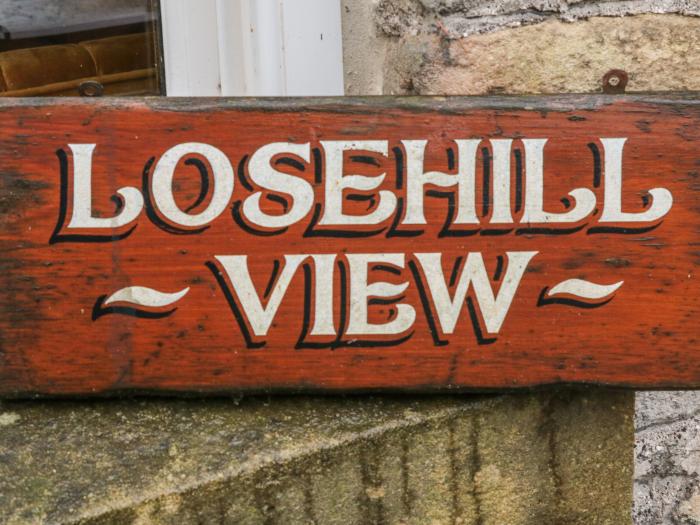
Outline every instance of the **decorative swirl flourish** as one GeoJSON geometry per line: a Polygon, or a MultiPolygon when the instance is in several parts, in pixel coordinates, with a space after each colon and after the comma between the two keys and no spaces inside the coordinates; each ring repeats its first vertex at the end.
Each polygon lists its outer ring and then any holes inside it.
{"type": "Polygon", "coordinates": [[[590,300],[595,300],[606,299],[622,286],[624,280],[610,285],[601,285],[589,281],[578,279],[569,279],[557,284],[548,291],[547,297],[550,297],[561,294],[568,294],[590,300]]]}
{"type": "Polygon", "coordinates": [[[137,306],[152,308],[160,308],[172,305],[185,296],[189,291],[189,287],[174,293],[166,293],[150,288],[138,286],[134,286],[121,289],[115,292],[103,302],[104,307],[116,303],[128,303],[137,306]]]}
{"type": "Polygon", "coordinates": [[[167,309],[185,296],[190,291],[189,287],[174,293],[166,293],[150,288],[138,286],[133,286],[120,289],[109,296],[101,296],[94,305],[92,319],[96,320],[105,315],[113,313],[151,319],[166,317],[174,312],[176,308],[167,309]]]}
{"type": "Polygon", "coordinates": [[[550,304],[562,304],[584,308],[595,308],[608,303],[614,297],[614,293],[623,285],[624,281],[620,281],[616,283],[608,285],[603,285],[580,279],[569,279],[557,284],[550,289],[547,288],[543,289],[538,301],[538,306],[550,304]]]}

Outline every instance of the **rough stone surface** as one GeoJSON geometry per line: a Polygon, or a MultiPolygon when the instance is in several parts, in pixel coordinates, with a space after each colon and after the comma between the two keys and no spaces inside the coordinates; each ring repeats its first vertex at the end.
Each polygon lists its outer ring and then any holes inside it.
{"type": "Polygon", "coordinates": [[[634,497],[635,501],[634,514],[635,523],[641,525],[655,525],[665,523],[676,523],[692,525],[700,524],[700,392],[650,392],[637,394],[635,425],[636,429],[634,497]]]}
{"type": "Polygon", "coordinates": [[[453,94],[464,92],[469,94],[486,93],[554,93],[567,91],[586,92],[601,91],[603,74],[612,69],[624,69],[629,75],[628,91],[682,91],[700,88],[700,18],[691,18],[672,15],[642,15],[622,21],[610,18],[597,18],[573,24],[556,21],[510,30],[507,40],[499,32],[452,41],[446,46],[444,67],[427,67],[423,69],[424,76],[413,81],[414,88],[425,95],[434,92],[453,94]]]}
{"type": "MultiPolygon", "coordinates": [[[[501,32],[447,41],[438,37],[421,41],[429,57],[439,52],[442,61],[432,59],[419,67],[410,61],[407,70],[410,80],[402,82],[418,94],[546,93],[577,92],[601,92],[603,74],[612,69],[624,69],[630,78],[626,91],[679,91],[700,89],[700,19],[665,15],[644,15],[625,20],[623,25],[616,19],[598,18],[574,24],[556,21],[510,30],[507,40],[501,32]]],[[[409,46],[397,45],[396,55],[401,56],[409,46]]]]}
{"type": "Polygon", "coordinates": [[[597,17],[619,17],[643,14],[678,14],[688,16],[700,16],[700,4],[695,0],[507,0],[382,0],[377,7],[377,23],[385,34],[393,36],[432,32],[436,26],[440,26],[450,38],[457,38],[507,28],[536,24],[550,20],[570,22],[597,17]]]}
{"type": "Polygon", "coordinates": [[[345,94],[370,95],[383,93],[384,77],[383,73],[388,39],[380,34],[375,21],[375,11],[379,0],[342,0],[343,58],[345,94]]]}
{"type": "MultiPolygon", "coordinates": [[[[624,69],[629,75],[628,92],[700,90],[700,17],[671,14],[646,14],[621,18],[609,17],[593,17],[571,23],[550,16],[536,25],[525,25],[457,38],[449,27],[447,18],[436,13],[440,10],[426,10],[416,1],[398,0],[376,3],[373,10],[367,3],[345,0],[347,19],[345,34],[350,35],[362,30],[362,40],[347,43],[345,58],[347,71],[346,94],[450,94],[456,95],[583,92],[601,92],[603,75],[611,69],[624,69]],[[368,29],[373,14],[375,23],[374,31],[368,29]],[[371,83],[358,82],[359,78],[372,79],[371,83]],[[357,57],[371,57],[368,61],[357,57]]],[[[686,10],[700,9],[700,2],[693,1],[686,10]]],[[[488,2],[472,2],[476,8],[483,9],[488,2]]],[[[600,2],[579,2],[590,8],[600,2]]],[[[485,17],[473,15],[470,24],[485,17]]],[[[531,11],[526,10],[516,15],[527,17],[531,11]]],[[[646,2],[622,2],[637,6],[646,2]]],[[[468,2],[452,2],[463,6],[468,2]]],[[[602,2],[617,5],[621,2],[602,2]]]]}
{"type": "Polygon", "coordinates": [[[371,398],[284,398],[229,400],[150,400],[71,402],[3,402],[0,406],[0,522],[12,525],[29,523],[132,524],[251,524],[266,523],[373,524],[466,524],[501,525],[618,524],[630,522],[631,456],[619,453],[632,447],[631,393],[600,390],[577,391],[566,390],[506,396],[371,398]]]}

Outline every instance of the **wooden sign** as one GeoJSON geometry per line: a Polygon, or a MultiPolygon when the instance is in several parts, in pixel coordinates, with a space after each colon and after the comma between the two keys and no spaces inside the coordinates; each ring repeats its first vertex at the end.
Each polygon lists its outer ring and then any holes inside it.
{"type": "Polygon", "coordinates": [[[700,100],[696,97],[570,96],[566,97],[488,98],[217,100],[8,100],[2,102],[0,233],[3,292],[0,296],[0,394],[6,396],[165,392],[422,390],[508,388],[557,383],[596,383],[640,387],[700,387],[700,100]]]}

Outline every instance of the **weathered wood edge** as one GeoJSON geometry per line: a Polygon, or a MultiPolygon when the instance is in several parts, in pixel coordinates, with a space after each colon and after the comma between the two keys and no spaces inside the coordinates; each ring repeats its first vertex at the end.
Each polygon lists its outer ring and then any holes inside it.
{"type": "Polygon", "coordinates": [[[97,108],[122,109],[144,108],[158,111],[181,112],[206,112],[214,110],[269,111],[280,111],[299,110],[347,113],[362,112],[368,109],[394,109],[418,112],[450,113],[467,110],[481,109],[490,110],[522,110],[562,112],[578,110],[593,110],[616,103],[632,103],[665,106],[700,106],[700,91],[610,95],[606,94],[584,94],[481,96],[380,96],[298,97],[120,97],[98,98],[64,97],[14,98],[0,99],[0,110],[22,107],[44,108],[49,107],[93,106],[97,108]]]}
{"type": "Polygon", "coordinates": [[[169,388],[148,389],[144,388],[120,388],[84,393],[45,393],[36,391],[8,392],[0,392],[0,400],[41,400],[108,399],[142,397],[153,398],[163,397],[188,398],[252,397],[269,395],[280,396],[323,396],[338,397],[356,395],[428,395],[513,394],[524,392],[545,391],[560,388],[584,390],[588,389],[603,388],[624,391],[667,391],[700,390],[700,384],[680,386],[662,383],[641,387],[624,382],[594,381],[554,381],[532,384],[522,384],[510,387],[488,387],[437,385],[421,385],[410,387],[354,387],[349,389],[325,388],[312,385],[262,388],[218,387],[210,389],[200,388],[189,388],[185,389],[169,388]]]}

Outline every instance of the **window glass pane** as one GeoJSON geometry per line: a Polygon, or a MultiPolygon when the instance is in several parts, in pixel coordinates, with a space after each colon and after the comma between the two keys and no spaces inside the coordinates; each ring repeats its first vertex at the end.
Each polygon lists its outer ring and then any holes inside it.
{"type": "Polygon", "coordinates": [[[163,92],[160,71],[162,65],[157,0],[0,0],[0,96],[77,96],[82,94],[127,95],[157,95],[163,92]]]}

